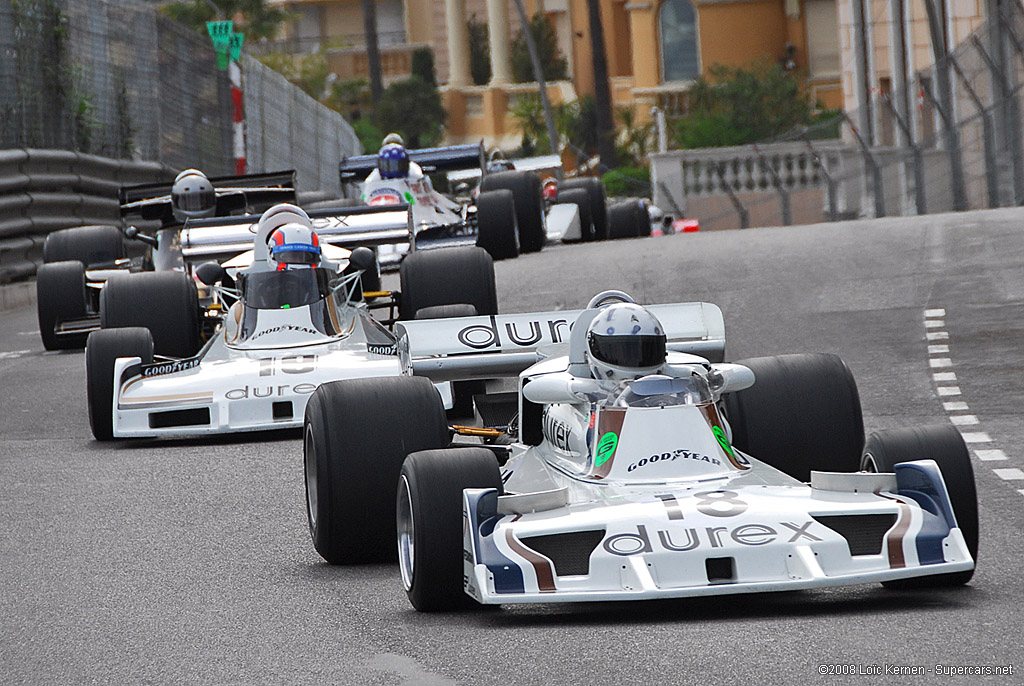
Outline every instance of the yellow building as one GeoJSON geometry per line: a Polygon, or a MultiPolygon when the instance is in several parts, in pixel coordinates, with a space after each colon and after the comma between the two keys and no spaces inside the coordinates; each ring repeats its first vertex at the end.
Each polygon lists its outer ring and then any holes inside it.
{"type": "MultiPolygon", "coordinates": [[[[613,105],[634,107],[638,121],[648,121],[653,105],[671,114],[685,113],[686,95],[694,80],[718,63],[738,68],[760,59],[778,60],[807,75],[807,85],[813,97],[828,108],[842,107],[836,0],[599,0],[613,105]]],[[[431,46],[449,117],[445,136],[452,143],[485,139],[487,143],[508,148],[518,146],[520,134],[508,111],[517,96],[536,92],[536,84],[512,84],[510,38],[518,32],[520,21],[510,0],[377,0],[375,5],[385,81],[408,74],[411,51],[419,45],[431,46]],[[470,50],[466,22],[472,16],[488,25],[492,76],[488,85],[474,85],[470,76],[470,50]]],[[[287,32],[292,45],[307,50],[326,46],[330,67],[343,79],[366,75],[361,0],[276,0],[300,17],[287,32]]],[[[595,91],[586,0],[524,0],[528,15],[542,11],[555,29],[560,50],[568,61],[569,80],[548,84],[553,102],[565,102],[595,91]]]]}

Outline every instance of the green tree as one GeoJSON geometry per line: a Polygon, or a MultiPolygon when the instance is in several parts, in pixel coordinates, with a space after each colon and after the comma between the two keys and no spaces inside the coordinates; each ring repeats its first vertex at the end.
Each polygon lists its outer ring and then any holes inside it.
{"type": "MultiPolygon", "coordinates": [[[[247,41],[263,38],[271,39],[276,37],[283,24],[291,18],[291,14],[279,6],[270,6],[266,0],[213,0],[216,7],[220,9],[222,18],[234,18],[241,17],[241,21],[236,23],[236,31],[245,33],[247,41]]],[[[162,9],[168,16],[193,28],[206,35],[205,23],[219,18],[208,0],[181,0],[165,5],[162,9]]]]}
{"type": "Polygon", "coordinates": [[[291,82],[296,85],[313,98],[320,99],[324,96],[329,73],[329,68],[325,54],[321,52],[301,56],[296,56],[281,52],[271,52],[257,58],[265,65],[281,74],[291,82]]]}
{"type": "MultiPolygon", "coordinates": [[[[534,39],[543,69],[543,76],[548,82],[567,79],[567,61],[558,48],[557,39],[553,26],[542,13],[536,13],[530,21],[529,27],[534,39]]],[[[535,82],[533,70],[524,31],[521,29],[513,40],[511,48],[513,77],[517,83],[535,82]]]]}
{"type": "Polygon", "coordinates": [[[393,83],[384,92],[374,114],[375,124],[383,131],[394,131],[401,134],[410,148],[417,148],[434,144],[442,138],[442,129],[446,116],[438,89],[428,84],[416,75],[393,83]]]}
{"type": "Polygon", "coordinates": [[[796,126],[809,123],[814,105],[802,85],[800,75],[785,71],[776,63],[764,60],[755,63],[748,68],[732,68],[722,65],[714,65],[709,70],[712,79],[699,78],[690,91],[690,113],[677,124],[677,140],[683,148],[691,148],[739,145],[773,139],[796,126]]]}
{"type": "Polygon", "coordinates": [[[654,123],[640,124],[636,121],[636,113],[633,107],[625,106],[617,109],[615,113],[617,119],[622,126],[621,132],[619,137],[620,145],[617,155],[620,163],[636,167],[645,166],[647,155],[651,148],[654,129],[654,123]]]}
{"type": "Polygon", "coordinates": [[[475,14],[469,18],[467,24],[469,39],[471,77],[475,85],[486,85],[491,77],[491,67],[489,57],[489,36],[486,24],[477,20],[475,14]]]}
{"type": "Polygon", "coordinates": [[[436,88],[437,84],[433,51],[428,47],[421,47],[414,50],[411,57],[411,74],[417,76],[427,83],[436,88]]]}

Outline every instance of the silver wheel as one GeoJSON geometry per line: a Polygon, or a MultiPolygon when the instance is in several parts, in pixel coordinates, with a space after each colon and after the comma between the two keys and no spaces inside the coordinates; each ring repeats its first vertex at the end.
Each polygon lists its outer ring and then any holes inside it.
{"type": "Polygon", "coordinates": [[[317,522],[318,500],[318,492],[317,467],[315,445],[311,426],[307,426],[304,441],[304,466],[307,502],[307,510],[311,531],[315,533],[317,522]]]}
{"type": "Polygon", "coordinates": [[[866,452],[862,458],[861,471],[873,473],[879,473],[880,471],[874,456],[871,452],[866,452]]]}
{"type": "Polygon", "coordinates": [[[400,478],[397,500],[397,511],[396,516],[399,563],[404,589],[408,592],[412,587],[415,562],[415,549],[414,542],[415,528],[410,489],[407,477],[403,474],[400,478]]]}

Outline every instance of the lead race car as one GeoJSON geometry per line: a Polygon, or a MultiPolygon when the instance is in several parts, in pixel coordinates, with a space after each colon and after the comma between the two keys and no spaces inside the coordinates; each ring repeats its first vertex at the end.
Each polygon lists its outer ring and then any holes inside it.
{"type": "Polygon", "coordinates": [[[392,525],[403,583],[414,607],[425,612],[485,604],[647,599],[821,588],[871,582],[908,586],[963,584],[973,575],[978,545],[977,506],[969,455],[957,430],[949,425],[872,433],[865,444],[857,387],[845,363],[833,355],[789,355],[725,364],[722,312],[706,303],[638,307],[624,294],[605,293],[580,312],[407,323],[399,346],[407,369],[434,379],[511,371],[532,356],[534,363],[520,373],[515,418],[501,431],[456,428],[455,432],[491,436],[485,445],[454,444],[428,380],[414,378],[344,381],[320,387],[307,406],[304,454],[310,527],[316,549],[335,564],[382,555],[392,525]],[[372,459],[376,471],[398,472],[397,514],[356,532],[345,520],[345,508],[390,500],[386,482],[355,495],[345,475],[364,472],[372,459]],[[368,402],[370,395],[390,408],[387,440],[370,418],[344,414],[368,402]],[[340,444],[352,421],[358,421],[368,439],[340,444]],[[416,417],[408,427],[394,417],[416,417]],[[558,343],[571,322],[567,345],[558,343]]]}
{"type": "MultiPolygon", "coordinates": [[[[473,246],[410,254],[401,268],[402,293],[380,292],[376,260],[366,246],[350,250],[321,241],[306,213],[293,205],[277,205],[260,216],[249,241],[250,249],[221,264],[207,261],[196,269],[198,278],[214,289],[214,302],[200,309],[191,279],[177,272],[126,275],[111,280],[101,300],[105,328],[90,335],[86,351],[89,418],[96,439],[193,435],[299,427],[306,402],[319,383],[344,378],[401,374],[396,338],[369,312],[375,304],[399,310],[399,317],[428,317],[497,312],[492,262],[486,252],[473,246]]],[[[450,383],[439,383],[437,390],[448,408],[456,401],[450,383]]],[[[224,250],[223,236],[209,246],[211,250],[224,250]]]]}

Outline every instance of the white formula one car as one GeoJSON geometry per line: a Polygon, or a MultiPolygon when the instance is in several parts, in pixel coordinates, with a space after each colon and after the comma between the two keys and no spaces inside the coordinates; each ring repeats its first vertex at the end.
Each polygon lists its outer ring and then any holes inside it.
{"type": "Polygon", "coordinates": [[[605,335],[604,317],[625,294],[601,294],[585,311],[407,323],[400,345],[407,370],[436,379],[510,372],[528,357],[541,358],[519,375],[515,417],[503,432],[455,427],[456,432],[493,437],[482,445],[452,444],[437,397],[426,378],[367,379],[322,385],[307,407],[305,453],[308,512],[315,547],[328,562],[341,563],[385,554],[395,531],[402,579],[413,606],[424,612],[487,604],[646,599],[821,588],[871,582],[910,586],[963,584],[973,575],[978,541],[977,507],[970,459],[960,434],[951,425],[875,433],[865,442],[857,387],[845,363],[833,355],[790,355],[723,365],[724,329],[720,310],[707,303],[650,306],[663,330],[659,355],[657,337],[605,335]],[[639,378],[619,377],[601,371],[615,365],[648,372],[639,378]],[[397,475],[397,525],[386,514],[397,475]],[[354,484],[347,476],[372,470],[380,480],[354,484]],[[358,410],[386,402],[386,421],[358,410]],[[552,346],[570,326],[568,345],[552,346]],[[353,527],[355,511],[373,514],[353,527]]]}
{"type": "MultiPolygon", "coordinates": [[[[197,277],[208,285],[237,283],[237,288],[214,286],[214,303],[200,309],[192,279],[177,271],[136,274],[112,279],[102,294],[104,328],[90,335],[86,352],[89,416],[96,439],[193,435],[300,427],[306,402],[320,383],[346,378],[401,374],[396,337],[368,311],[385,306],[407,318],[497,313],[493,265],[486,252],[476,247],[450,248],[410,254],[402,264],[400,293],[381,292],[374,253],[363,246],[351,251],[317,239],[304,212],[293,206],[282,205],[269,209],[256,225],[244,217],[242,225],[255,228],[249,239],[250,250],[222,264],[210,262],[198,266],[197,277]],[[267,239],[299,224],[311,238],[309,243],[317,246],[316,260],[299,269],[280,270],[284,263],[274,261],[267,239]]],[[[447,408],[455,402],[450,383],[437,385],[447,408]]]]}

